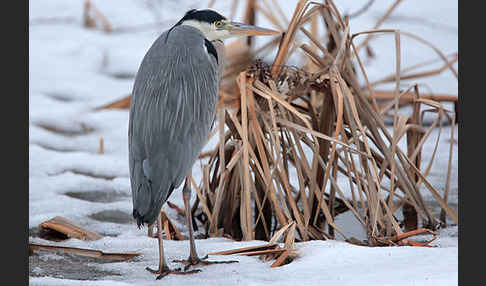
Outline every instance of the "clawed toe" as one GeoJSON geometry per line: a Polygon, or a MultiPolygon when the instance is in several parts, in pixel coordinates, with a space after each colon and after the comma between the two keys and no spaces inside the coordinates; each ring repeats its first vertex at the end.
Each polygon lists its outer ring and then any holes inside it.
{"type": "Polygon", "coordinates": [[[158,280],[170,274],[182,275],[186,275],[200,272],[202,270],[197,269],[186,271],[186,269],[182,270],[179,268],[173,269],[155,270],[148,267],[146,267],[146,270],[154,274],[160,274],[155,278],[158,280]]]}
{"type": "Polygon", "coordinates": [[[153,274],[159,274],[160,272],[160,270],[156,270],[149,268],[151,267],[147,267],[144,269],[152,273],[153,274]]]}
{"type": "Polygon", "coordinates": [[[206,255],[203,259],[197,258],[191,258],[191,257],[186,260],[173,260],[173,262],[185,264],[184,271],[185,271],[191,267],[191,266],[200,265],[205,266],[213,264],[222,264],[237,263],[239,262],[234,260],[224,261],[208,261],[208,256],[206,255]]]}

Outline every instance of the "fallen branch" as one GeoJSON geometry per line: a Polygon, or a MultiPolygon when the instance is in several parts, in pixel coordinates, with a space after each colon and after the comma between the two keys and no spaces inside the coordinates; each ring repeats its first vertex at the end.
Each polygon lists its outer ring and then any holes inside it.
{"type": "Polygon", "coordinates": [[[60,236],[55,233],[64,235],[68,238],[74,238],[87,241],[85,240],[91,241],[101,239],[103,236],[93,231],[87,229],[61,216],[57,216],[49,220],[41,223],[39,227],[43,233],[55,232],[53,233],[49,233],[59,237],[60,236]]]}
{"type": "Polygon", "coordinates": [[[239,253],[235,255],[249,256],[264,255],[268,254],[272,254],[276,253],[279,254],[285,251],[286,251],[286,249],[280,248],[276,248],[274,249],[270,249],[253,251],[240,253],[239,253]]]}
{"type": "Polygon", "coordinates": [[[235,249],[223,251],[208,253],[208,255],[228,255],[237,254],[254,251],[261,250],[273,249],[279,245],[277,244],[271,243],[263,245],[246,247],[235,249]]]}
{"type": "Polygon", "coordinates": [[[124,261],[128,260],[141,254],[137,253],[106,253],[102,251],[98,250],[87,249],[71,247],[44,245],[33,243],[29,243],[29,251],[43,251],[60,252],[78,255],[80,256],[105,259],[109,260],[124,261]]]}
{"type": "Polygon", "coordinates": [[[279,267],[287,264],[291,262],[292,260],[292,256],[291,258],[292,251],[290,250],[285,250],[275,261],[271,266],[272,268],[277,267],[279,267]]]}
{"type": "Polygon", "coordinates": [[[411,231],[395,235],[385,238],[384,236],[376,239],[384,245],[392,245],[409,246],[432,247],[437,247],[429,244],[437,238],[437,234],[429,229],[422,228],[411,231]],[[433,238],[424,242],[419,242],[406,239],[414,236],[424,234],[429,233],[433,235],[433,238]]]}

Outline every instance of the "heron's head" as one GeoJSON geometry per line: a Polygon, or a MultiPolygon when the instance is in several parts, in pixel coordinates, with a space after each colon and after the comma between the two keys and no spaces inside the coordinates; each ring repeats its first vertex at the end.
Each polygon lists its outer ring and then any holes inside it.
{"type": "Polygon", "coordinates": [[[188,11],[180,21],[175,25],[190,25],[200,30],[209,41],[220,40],[237,36],[260,35],[274,35],[280,33],[280,32],[264,28],[246,24],[230,21],[220,14],[212,10],[207,9],[201,10],[192,9],[188,11]]]}

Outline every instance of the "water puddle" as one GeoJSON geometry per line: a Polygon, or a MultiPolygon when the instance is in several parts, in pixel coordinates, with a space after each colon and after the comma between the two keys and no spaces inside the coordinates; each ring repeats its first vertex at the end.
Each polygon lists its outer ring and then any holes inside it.
{"type": "Polygon", "coordinates": [[[134,220],[131,214],[118,210],[105,210],[89,215],[90,218],[98,221],[115,223],[122,224],[128,224],[133,223],[134,220]]]}
{"type": "Polygon", "coordinates": [[[128,196],[125,194],[117,192],[97,191],[92,191],[74,192],[70,191],[65,193],[67,196],[78,199],[91,202],[108,203],[119,201],[126,199],[128,196]]]}

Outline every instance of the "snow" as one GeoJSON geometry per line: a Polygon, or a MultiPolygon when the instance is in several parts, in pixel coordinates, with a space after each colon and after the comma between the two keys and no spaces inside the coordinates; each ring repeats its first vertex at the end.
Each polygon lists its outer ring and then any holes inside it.
{"type": "MultiPolygon", "coordinates": [[[[97,249],[107,252],[140,252],[141,256],[126,262],[86,263],[90,270],[108,274],[92,278],[87,271],[82,281],[66,277],[43,275],[45,269],[36,265],[30,273],[29,285],[160,285],[152,274],[144,270],[145,266],[157,267],[158,256],[156,239],[146,237],[146,229],[138,230],[135,222],[117,223],[92,216],[107,211],[118,211],[130,216],[132,209],[128,172],[127,123],[129,113],[125,110],[96,111],[95,108],[130,94],[134,76],[145,52],[159,34],[175,22],[190,8],[203,8],[207,1],[105,0],[92,1],[105,15],[115,32],[111,34],[82,27],[83,1],[31,0],[29,4],[29,184],[29,229],[35,229],[42,222],[57,216],[63,216],[105,236],[101,240],[89,242],[72,239],[54,244],[66,246],[97,249]],[[70,192],[87,195],[91,192],[101,192],[114,199],[104,202],[93,202],[66,195],[70,192]],[[101,137],[104,143],[104,154],[98,154],[101,137]]],[[[370,248],[353,245],[339,240],[295,243],[299,256],[291,264],[271,269],[271,262],[262,262],[256,257],[232,256],[211,256],[210,260],[238,260],[239,263],[200,267],[202,272],[186,276],[170,275],[162,281],[168,285],[201,285],[202,281],[216,285],[322,285],[328,283],[343,285],[458,285],[458,231],[456,225],[439,231],[439,238],[432,243],[437,248],[403,247],[370,248]]],[[[402,2],[390,18],[380,27],[398,29],[416,34],[438,47],[449,57],[458,50],[457,21],[457,1],[428,1],[408,0],[402,2]]],[[[395,69],[395,49],[393,35],[383,35],[372,41],[371,47],[377,56],[371,60],[363,57],[368,77],[373,81],[393,73],[395,69]]],[[[422,71],[440,67],[443,63],[432,49],[403,35],[401,40],[402,68],[430,60],[437,60],[434,64],[418,70],[422,71]]],[[[428,179],[441,194],[444,190],[451,132],[453,127],[457,142],[457,127],[443,126],[435,161],[428,179]]],[[[423,79],[402,81],[402,89],[418,82],[421,92],[457,94],[458,82],[451,72],[446,71],[439,75],[423,79]]],[[[352,33],[371,29],[393,1],[376,1],[364,15],[350,20],[352,33]]],[[[197,250],[202,257],[209,252],[260,244],[264,241],[235,242],[226,238],[196,239],[197,250]]],[[[189,252],[188,241],[163,241],[168,261],[186,258],[189,252]]],[[[457,144],[453,144],[450,203],[458,204],[457,165],[457,144]]],[[[337,224],[347,222],[345,234],[359,238],[365,236],[361,227],[353,222],[350,212],[337,217],[337,224]]],[[[368,1],[335,1],[341,12],[354,12],[368,1]]],[[[187,235],[184,219],[168,206],[165,211],[183,233],[187,235]]],[[[432,153],[438,132],[437,128],[424,146],[423,156],[427,163],[432,153]]],[[[231,1],[216,1],[214,8],[229,16],[231,1]]],[[[39,256],[47,262],[62,260],[64,256],[43,253],[39,256]]],[[[296,0],[284,2],[286,15],[290,20],[296,0]]],[[[175,191],[168,200],[183,207],[180,191],[175,191]]],[[[195,163],[192,174],[197,182],[201,180],[200,163],[195,163]]],[[[54,243],[31,235],[29,242],[52,244],[54,243]]],[[[240,22],[244,5],[239,4],[235,19],[240,22]]],[[[258,25],[272,28],[271,22],[258,18],[258,25]]],[[[433,196],[424,187],[423,196],[430,202],[433,196]]],[[[217,140],[211,140],[206,148],[213,147],[217,140]]],[[[346,180],[338,180],[346,191],[346,180]]],[[[394,85],[384,85],[382,89],[393,89],[394,85]]],[[[300,35],[297,39],[304,41],[306,36],[300,35]]],[[[256,46],[263,42],[257,38],[256,46]]],[[[170,262],[171,267],[181,266],[170,262]]]]}

